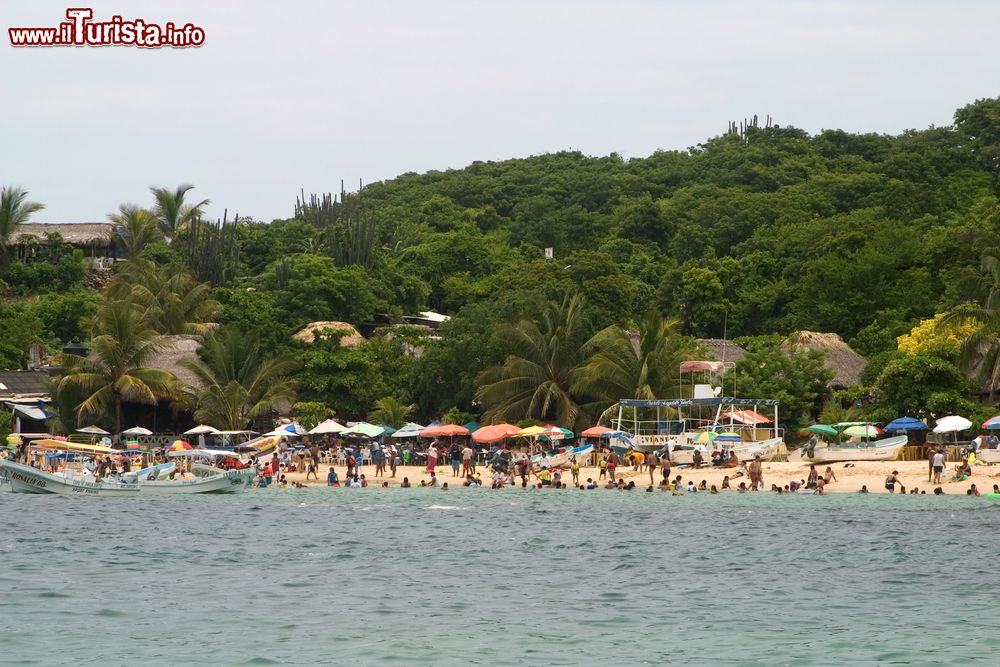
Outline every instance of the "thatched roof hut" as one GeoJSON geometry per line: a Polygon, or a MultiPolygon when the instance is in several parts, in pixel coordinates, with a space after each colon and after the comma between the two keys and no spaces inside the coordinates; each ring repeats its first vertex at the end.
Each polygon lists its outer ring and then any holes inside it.
{"type": "Polygon", "coordinates": [[[96,223],[70,223],[62,224],[26,223],[19,226],[12,236],[11,245],[17,245],[26,241],[28,237],[33,237],[41,244],[46,243],[46,235],[56,233],[62,237],[63,241],[76,247],[84,248],[92,246],[101,247],[110,247],[113,243],[114,223],[96,223]]]}
{"type": "Polygon", "coordinates": [[[294,339],[309,343],[314,342],[317,335],[323,340],[330,335],[323,330],[344,333],[340,340],[340,346],[346,348],[356,348],[365,340],[357,329],[349,323],[336,321],[317,321],[307,325],[301,330],[293,335],[294,339]]]}
{"type": "Polygon", "coordinates": [[[747,353],[745,349],[731,341],[723,339],[696,339],[696,343],[706,350],[705,360],[710,361],[736,362],[743,358],[747,353]]]}
{"type": "Polygon", "coordinates": [[[150,367],[171,372],[186,384],[196,390],[202,388],[202,383],[194,373],[182,365],[181,361],[197,358],[197,352],[204,340],[201,335],[165,335],[161,337],[162,346],[154,355],[149,363],[150,367]]]}
{"type": "Polygon", "coordinates": [[[802,349],[806,350],[819,349],[827,351],[824,365],[833,372],[834,376],[830,383],[831,387],[842,389],[860,384],[860,375],[867,362],[866,358],[856,352],[835,333],[823,333],[807,331],[796,331],[783,344],[784,349],[802,349]]]}

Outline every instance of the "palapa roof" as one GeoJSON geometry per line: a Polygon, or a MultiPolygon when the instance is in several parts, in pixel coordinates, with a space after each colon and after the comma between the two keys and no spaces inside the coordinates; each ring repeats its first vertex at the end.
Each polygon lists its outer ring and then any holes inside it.
{"type": "Polygon", "coordinates": [[[705,354],[706,360],[715,361],[735,362],[743,358],[747,353],[745,349],[731,341],[723,339],[713,339],[696,339],[696,343],[704,348],[708,352],[705,354]]]}
{"type": "Polygon", "coordinates": [[[195,373],[183,366],[181,362],[185,360],[197,358],[197,350],[202,346],[203,336],[180,334],[178,335],[165,335],[160,337],[161,346],[149,361],[149,367],[171,372],[183,382],[193,388],[198,389],[202,388],[202,384],[195,373]]]}
{"type": "MultiPolygon", "coordinates": [[[[358,346],[365,340],[360,333],[354,326],[349,323],[336,321],[317,321],[307,325],[301,330],[293,335],[294,339],[305,342],[314,342],[315,338],[315,332],[321,331],[325,329],[344,333],[340,340],[340,347],[353,348],[358,346]]],[[[320,338],[326,338],[326,335],[320,333],[320,338]]]]}
{"type": "Polygon", "coordinates": [[[824,361],[824,366],[832,371],[834,375],[830,383],[832,387],[843,388],[854,386],[860,384],[860,375],[867,362],[866,358],[856,352],[835,333],[823,333],[808,331],[797,331],[790,335],[788,339],[782,344],[785,349],[793,348],[807,350],[819,349],[827,351],[827,355],[824,361]]]}
{"type": "Polygon", "coordinates": [[[0,399],[10,399],[28,396],[33,397],[41,397],[49,395],[45,384],[45,380],[49,377],[48,373],[41,371],[9,370],[0,371],[0,399]]]}
{"type": "Polygon", "coordinates": [[[36,237],[40,243],[46,243],[46,234],[59,233],[65,242],[74,245],[89,245],[108,246],[112,244],[115,227],[114,223],[98,222],[90,223],[64,223],[58,224],[36,223],[26,223],[19,226],[11,238],[11,245],[21,244],[23,238],[29,236],[36,237]]]}

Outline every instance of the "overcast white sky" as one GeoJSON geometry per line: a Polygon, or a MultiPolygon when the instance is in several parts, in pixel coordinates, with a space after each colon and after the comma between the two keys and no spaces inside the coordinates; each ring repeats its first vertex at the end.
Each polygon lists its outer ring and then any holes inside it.
{"type": "Polygon", "coordinates": [[[37,222],[101,221],[123,201],[149,205],[148,185],[196,184],[198,198],[212,198],[211,215],[220,217],[223,209],[264,220],[290,216],[297,192],[338,190],[341,177],[352,187],[411,171],[461,167],[475,160],[495,160],[574,148],[593,155],[645,156],[657,149],[685,149],[725,130],[728,121],[758,114],[814,132],[824,128],[895,133],[905,129],[949,124],[955,109],[978,98],[1000,95],[999,2],[769,2],[529,0],[504,2],[446,1],[148,1],[122,0],[92,4],[96,19],[141,17],[151,22],[192,22],[206,30],[206,45],[196,49],[79,48],[11,49],[5,29],[12,26],[53,26],[64,20],[66,4],[42,0],[4,0],[0,68],[0,183],[21,185],[46,206],[37,222]]]}

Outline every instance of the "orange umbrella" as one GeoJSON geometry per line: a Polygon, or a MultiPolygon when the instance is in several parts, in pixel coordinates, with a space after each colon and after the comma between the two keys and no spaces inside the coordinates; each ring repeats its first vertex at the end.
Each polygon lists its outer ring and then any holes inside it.
{"type": "Polygon", "coordinates": [[[586,437],[600,437],[607,433],[612,432],[612,429],[604,426],[597,425],[581,432],[581,436],[586,437]]]}
{"type": "Polygon", "coordinates": [[[499,441],[509,437],[517,436],[520,432],[519,428],[510,424],[505,424],[492,425],[481,427],[472,433],[472,439],[479,443],[491,443],[499,441]]]}
{"type": "Polygon", "coordinates": [[[436,436],[452,436],[469,435],[468,429],[463,426],[459,425],[446,424],[427,428],[420,431],[419,434],[421,437],[436,436]]]}

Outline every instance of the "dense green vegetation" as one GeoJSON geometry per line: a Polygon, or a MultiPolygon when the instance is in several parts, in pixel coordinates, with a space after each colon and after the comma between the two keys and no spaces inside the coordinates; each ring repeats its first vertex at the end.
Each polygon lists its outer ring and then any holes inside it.
{"type": "MultiPolygon", "coordinates": [[[[202,219],[203,201],[189,204],[190,186],[154,189],[149,209],[109,202],[124,258],[108,296],[128,299],[157,333],[202,332],[207,321],[252,337],[259,360],[293,361],[297,400],[318,416],[331,408],[347,419],[385,413],[400,421],[399,406],[415,405],[407,419],[427,420],[451,409],[511,420],[534,418],[574,425],[594,420],[617,396],[669,394],[677,358],[692,352],[691,337],[730,337],[744,341],[753,353],[742,369],[748,387],[782,398],[790,422],[814,414],[830,395],[814,354],[776,356],[781,335],[801,329],[838,333],[871,361],[864,384],[840,397],[877,399],[870,414],[889,417],[973,410],[972,393],[1000,385],[998,269],[994,258],[1000,235],[1000,99],[978,101],[956,111],[953,126],[907,131],[895,136],[826,130],[814,135],[792,127],[750,127],[742,134],[725,133],[685,151],[661,151],[641,160],[567,152],[397,177],[336,198],[315,196],[298,201],[293,218],[265,223],[246,218],[215,225],[202,219]],[[383,328],[359,347],[342,347],[336,338],[301,343],[290,336],[306,323],[319,320],[366,324],[379,312],[397,318],[430,309],[452,316],[433,337],[412,328],[383,328]],[[956,346],[910,353],[897,350],[897,338],[940,312],[978,324],[956,346]],[[979,380],[957,369],[983,366],[979,380]]],[[[22,190],[12,190],[0,212],[0,254],[4,320],[18,323],[0,333],[0,360],[9,367],[23,362],[26,345],[37,338],[50,347],[91,331],[100,300],[81,288],[81,257],[56,243],[46,247],[47,261],[15,261],[6,243],[16,222],[32,213],[22,190]]],[[[265,397],[218,409],[241,420],[271,402],[265,397]]]]}

